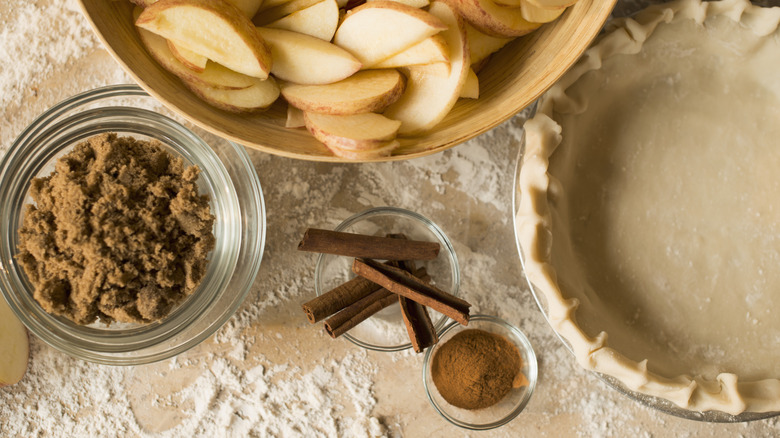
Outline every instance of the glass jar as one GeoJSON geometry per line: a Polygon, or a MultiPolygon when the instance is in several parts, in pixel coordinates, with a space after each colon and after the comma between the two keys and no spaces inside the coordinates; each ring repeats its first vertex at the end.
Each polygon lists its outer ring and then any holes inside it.
{"type": "Polygon", "coordinates": [[[256,172],[243,147],[198,130],[178,121],[156,101],[135,85],[117,85],[92,90],[67,99],[39,116],[15,141],[0,162],[0,203],[5,220],[0,223],[0,290],[14,312],[33,334],[50,345],[77,358],[110,365],[136,365],[166,359],[193,347],[212,334],[233,315],[245,298],[257,274],[263,253],[265,234],[265,210],[262,192],[256,172]],[[183,159],[185,166],[196,165],[202,169],[197,183],[200,193],[209,195],[211,212],[216,218],[213,230],[217,245],[208,257],[207,271],[198,289],[160,321],[145,324],[113,323],[109,325],[99,321],[89,325],[78,325],[66,318],[47,313],[33,298],[33,287],[16,259],[19,240],[18,230],[23,220],[25,205],[33,202],[28,193],[32,179],[52,174],[56,161],[76,145],[95,135],[110,132],[143,140],[158,139],[165,150],[183,159]]]}

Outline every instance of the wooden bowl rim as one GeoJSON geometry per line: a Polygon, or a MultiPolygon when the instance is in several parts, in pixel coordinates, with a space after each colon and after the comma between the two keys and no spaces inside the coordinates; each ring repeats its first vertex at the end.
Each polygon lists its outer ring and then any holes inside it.
{"type": "MultiPolygon", "coordinates": [[[[309,161],[345,163],[398,161],[426,156],[441,152],[485,133],[509,119],[530,105],[552,86],[579,58],[590,45],[601,30],[618,0],[580,0],[564,14],[568,14],[577,6],[588,8],[589,15],[593,15],[590,23],[594,24],[573,48],[572,53],[557,69],[547,72],[541,86],[537,87],[530,97],[519,99],[507,105],[502,114],[460,135],[451,136],[437,146],[427,149],[404,154],[358,160],[352,160],[331,155],[316,155],[284,150],[259,143],[251,143],[219,128],[203,121],[164,96],[139,76],[108,41],[87,9],[86,0],[78,0],[81,9],[95,34],[109,53],[132,78],[148,93],[169,109],[205,131],[247,147],[278,156],[309,161]]],[[[408,142],[420,137],[407,137],[400,139],[408,142]]],[[[115,1],[129,1],[127,0],[111,0],[115,1]]]]}

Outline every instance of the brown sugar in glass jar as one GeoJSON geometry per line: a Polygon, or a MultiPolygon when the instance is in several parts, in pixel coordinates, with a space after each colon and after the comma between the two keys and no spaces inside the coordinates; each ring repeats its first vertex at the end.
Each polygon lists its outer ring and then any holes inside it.
{"type": "Polygon", "coordinates": [[[166,359],[189,349],[208,338],[234,314],[249,292],[258,272],[265,242],[266,213],[259,179],[251,159],[243,147],[209,133],[179,118],[135,85],[114,85],[85,92],[67,99],[46,111],[22,132],[0,159],[0,203],[4,215],[0,227],[0,290],[14,313],[36,338],[75,358],[111,365],[137,365],[166,359]],[[36,203],[29,194],[33,179],[47,177],[56,169],[57,161],[89,138],[108,133],[148,141],[158,141],[161,148],[184,162],[184,167],[197,166],[200,170],[196,177],[198,195],[209,196],[209,212],[213,217],[214,249],[209,252],[204,274],[197,288],[163,318],[152,322],[121,322],[117,320],[108,325],[101,320],[85,325],[76,323],[67,317],[49,313],[34,299],[35,287],[19,260],[20,229],[23,225],[27,205],[36,203]]]}
{"type": "Polygon", "coordinates": [[[23,224],[19,230],[19,251],[17,258],[35,288],[33,297],[47,312],[65,317],[79,324],[89,324],[98,320],[105,322],[147,323],[162,319],[197,288],[206,272],[207,256],[216,244],[212,228],[215,218],[210,212],[209,197],[198,193],[197,180],[200,169],[196,166],[185,167],[182,159],[164,150],[157,140],[146,141],[105,132],[78,144],[70,152],[58,159],[51,176],[33,179],[29,193],[35,203],[26,206],[23,224]]]}

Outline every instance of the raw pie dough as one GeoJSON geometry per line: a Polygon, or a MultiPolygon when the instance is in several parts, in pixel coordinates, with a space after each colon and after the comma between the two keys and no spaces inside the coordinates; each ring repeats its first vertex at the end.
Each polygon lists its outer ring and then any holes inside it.
{"type": "Polygon", "coordinates": [[[548,316],[555,330],[569,342],[582,366],[615,377],[632,390],[670,400],[682,408],[700,411],[717,410],[728,413],[780,411],[780,152],[780,8],[759,8],[744,0],[709,2],[683,0],[648,8],[633,19],[615,20],[609,31],[539,103],[537,115],[526,123],[526,147],[519,180],[520,200],[516,224],[528,277],[548,303],[548,316]]]}

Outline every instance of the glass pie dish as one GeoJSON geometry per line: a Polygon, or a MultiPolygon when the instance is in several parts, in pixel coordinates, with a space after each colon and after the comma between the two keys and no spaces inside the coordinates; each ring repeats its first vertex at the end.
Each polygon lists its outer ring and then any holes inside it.
{"type": "Polygon", "coordinates": [[[623,388],[669,401],[669,411],[682,412],[683,416],[714,421],[741,421],[775,415],[780,409],[780,355],[766,344],[774,342],[780,326],[775,314],[779,278],[768,266],[776,253],[776,198],[767,187],[776,187],[777,138],[780,134],[774,116],[780,107],[776,83],[763,73],[779,68],[777,10],[755,6],[746,1],[712,2],[680,0],[651,6],[631,18],[613,20],[595,46],[539,101],[537,114],[525,123],[525,149],[516,183],[515,228],[525,272],[549,322],[583,367],[619,379],[623,388]]]}
{"type": "MultiPolygon", "coordinates": [[[[630,389],[616,378],[602,373],[590,371],[608,386],[636,402],[664,413],[691,420],[707,422],[734,423],[767,419],[778,416],[780,412],[769,412],[765,413],[745,412],[738,415],[732,415],[719,411],[711,411],[701,412],[682,408],[665,399],[644,394],[630,389]]],[[[525,262],[520,241],[516,236],[517,248],[525,280],[532,295],[540,311],[550,327],[574,359],[574,352],[569,342],[554,329],[548,314],[549,310],[545,296],[538,289],[525,274],[525,262]]],[[[516,213],[520,195],[518,189],[518,179],[520,175],[522,158],[525,148],[525,136],[523,136],[519,150],[513,185],[512,211],[516,213]]],[[[513,221],[517,220],[513,213],[513,221]]],[[[516,230],[518,224],[514,223],[516,230]]]]}

